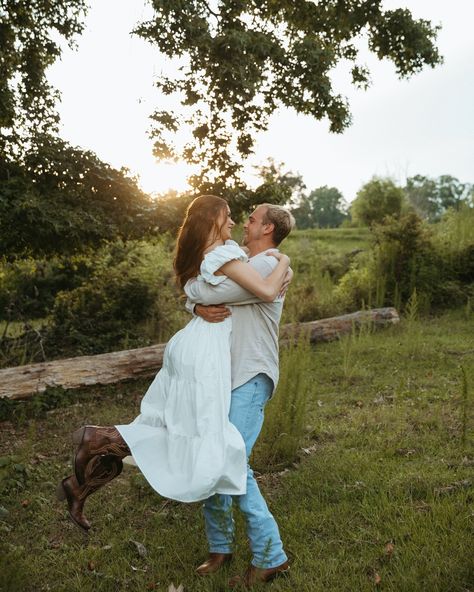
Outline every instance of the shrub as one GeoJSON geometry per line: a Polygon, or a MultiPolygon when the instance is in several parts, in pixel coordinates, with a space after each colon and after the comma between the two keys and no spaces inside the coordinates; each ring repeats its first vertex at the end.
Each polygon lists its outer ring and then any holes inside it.
{"type": "Polygon", "coordinates": [[[47,337],[48,352],[63,355],[65,351],[80,353],[95,353],[145,345],[157,339],[165,339],[182,324],[182,320],[187,318],[183,307],[177,306],[178,292],[174,285],[171,264],[170,245],[162,241],[151,242],[113,243],[104,250],[90,279],[81,286],[72,291],[58,293],[52,313],[52,326],[47,337]]]}
{"type": "Polygon", "coordinates": [[[52,309],[56,295],[61,291],[72,290],[78,286],[91,275],[93,267],[93,261],[90,255],[83,254],[69,257],[32,258],[18,259],[9,262],[3,261],[0,265],[0,319],[16,320],[33,319],[45,317],[52,309]]]}
{"type": "Polygon", "coordinates": [[[374,267],[373,272],[375,278],[380,278],[384,283],[385,302],[398,306],[407,302],[416,287],[418,297],[428,305],[431,300],[435,289],[439,284],[442,277],[447,275],[446,263],[432,245],[429,231],[417,214],[411,212],[398,219],[388,218],[386,224],[380,225],[375,228],[374,267]]]}
{"type": "Polygon", "coordinates": [[[357,258],[350,270],[341,280],[335,292],[347,308],[356,308],[364,305],[373,306],[391,305],[402,309],[416,289],[420,309],[426,312],[432,309],[446,308],[463,304],[471,293],[474,273],[474,241],[468,244],[465,237],[461,240],[455,230],[461,226],[457,219],[460,214],[450,214],[445,224],[450,232],[440,233],[439,229],[433,230],[413,212],[409,212],[399,218],[387,217],[384,223],[373,227],[373,245],[369,257],[357,258]]]}

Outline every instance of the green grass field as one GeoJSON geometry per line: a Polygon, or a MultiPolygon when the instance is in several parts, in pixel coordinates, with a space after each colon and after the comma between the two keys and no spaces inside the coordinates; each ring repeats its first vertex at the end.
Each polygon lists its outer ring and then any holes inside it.
{"type": "MultiPolygon", "coordinates": [[[[298,453],[283,471],[261,473],[261,487],[278,521],[292,565],[290,578],[274,582],[271,591],[354,592],[381,590],[396,592],[474,592],[474,446],[473,439],[474,317],[466,311],[457,311],[421,322],[413,319],[377,333],[364,332],[329,344],[318,345],[305,353],[306,383],[310,387],[298,453]]],[[[55,485],[70,469],[70,432],[83,423],[114,424],[133,419],[148,381],[136,381],[118,386],[75,392],[68,406],[57,408],[36,419],[27,419],[24,408],[16,407],[14,421],[0,423],[1,531],[0,590],[15,592],[43,591],[96,592],[167,590],[170,583],[183,583],[185,591],[224,591],[228,577],[243,570],[250,558],[243,522],[237,514],[237,542],[235,559],[227,572],[202,580],[192,570],[207,554],[200,504],[185,505],[165,500],[152,491],[135,468],[129,466],[118,479],[89,500],[86,512],[94,527],[87,537],[68,521],[64,506],[54,500],[55,485]],[[144,544],[147,556],[141,556],[132,540],[144,544]]],[[[267,408],[267,425],[274,425],[273,418],[289,412],[284,406],[288,393],[280,392],[267,408]]],[[[266,431],[253,464],[270,469],[263,456],[268,439],[283,435],[266,431]]]]}

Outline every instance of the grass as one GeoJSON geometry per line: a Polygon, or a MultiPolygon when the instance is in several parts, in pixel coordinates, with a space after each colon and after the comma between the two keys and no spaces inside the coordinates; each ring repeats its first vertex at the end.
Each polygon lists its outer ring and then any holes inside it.
{"type": "MultiPolygon", "coordinates": [[[[283,471],[261,474],[261,488],[278,522],[293,569],[288,580],[274,581],[272,591],[357,592],[380,590],[395,592],[465,592],[474,590],[473,434],[474,318],[463,310],[421,322],[415,318],[378,333],[363,332],[349,341],[320,345],[307,351],[305,384],[310,383],[304,420],[304,437],[296,461],[283,471]]],[[[224,590],[229,575],[243,570],[250,559],[243,523],[238,514],[236,558],[228,572],[203,580],[193,574],[193,567],[207,554],[204,528],[199,504],[184,505],[162,499],[150,489],[136,469],[128,466],[117,480],[89,500],[86,513],[95,526],[88,537],[67,521],[63,505],[52,501],[56,482],[70,470],[70,432],[84,422],[111,424],[133,419],[147,382],[139,381],[76,393],[69,406],[49,411],[44,417],[0,424],[1,528],[0,590],[16,592],[42,591],[97,592],[168,590],[168,584],[182,582],[186,591],[213,592],[224,590]],[[145,545],[148,554],[142,558],[132,540],[145,545]]],[[[283,413],[277,397],[267,406],[267,418],[283,413]]],[[[17,407],[16,418],[23,417],[17,407]]]]}

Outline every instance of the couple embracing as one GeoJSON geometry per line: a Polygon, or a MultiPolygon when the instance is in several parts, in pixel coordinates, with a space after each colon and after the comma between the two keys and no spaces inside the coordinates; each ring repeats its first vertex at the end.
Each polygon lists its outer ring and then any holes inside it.
{"type": "Polygon", "coordinates": [[[227,202],[220,197],[205,195],[195,199],[188,208],[178,235],[174,266],[177,282],[187,296],[186,308],[194,314],[192,320],[167,343],[162,366],[141,402],[140,415],[129,425],[82,427],[73,434],[76,449],[73,474],[62,480],[58,488],[59,499],[66,499],[70,517],[81,529],[88,530],[91,526],[84,514],[85,498],[121,473],[123,457],[131,455],[151,486],[162,496],[185,502],[202,501],[209,549],[208,559],[195,570],[202,576],[214,573],[231,560],[234,535],[232,504],[236,502],[245,516],[253,560],[244,575],[231,578],[230,586],[244,585],[248,587],[288,572],[289,567],[276,522],[268,508],[247,461],[263,425],[264,409],[278,383],[278,327],[282,311],[284,293],[291,277],[288,257],[276,249],[295,225],[291,214],[280,206],[265,204],[257,206],[244,225],[243,249],[231,240],[232,220],[227,202]]]}

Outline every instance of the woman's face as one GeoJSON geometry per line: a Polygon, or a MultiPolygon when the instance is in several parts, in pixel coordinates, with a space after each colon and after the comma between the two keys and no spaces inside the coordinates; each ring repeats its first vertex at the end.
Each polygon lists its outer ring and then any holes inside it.
{"type": "Polygon", "coordinates": [[[220,238],[225,241],[231,238],[231,230],[235,224],[231,217],[230,209],[228,206],[220,213],[218,220],[218,225],[220,229],[220,238]]]}

